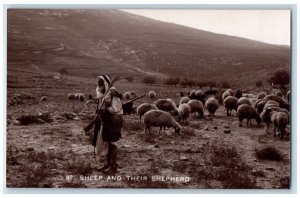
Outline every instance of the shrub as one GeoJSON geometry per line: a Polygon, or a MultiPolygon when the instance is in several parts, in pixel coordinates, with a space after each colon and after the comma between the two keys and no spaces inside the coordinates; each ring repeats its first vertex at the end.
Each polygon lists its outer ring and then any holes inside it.
{"type": "Polygon", "coordinates": [[[268,147],[261,149],[257,149],[255,150],[256,156],[258,159],[265,160],[282,161],[284,158],[283,154],[277,149],[273,147],[268,147]]]}
{"type": "Polygon", "coordinates": [[[147,76],[143,78],[142,82],[146,84],[149,84],[150,85],[155,83],[156,82],[156,78],[153,76],[147,76]]]}
{"type": "Polygon", "coordinates": [[[289,84],[290,80],[290,76],[289,72],[283,69],[278,69],[270,78],[268,81],[271,85],[272,83],[283,86],[287,84],[289,84]]]}

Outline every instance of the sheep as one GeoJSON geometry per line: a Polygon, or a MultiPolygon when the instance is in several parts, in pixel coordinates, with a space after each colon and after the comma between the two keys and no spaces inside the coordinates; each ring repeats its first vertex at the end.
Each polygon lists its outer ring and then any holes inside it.
{"type": "Polygon", "coordinates": [[[155,91],[149,91],[149,93],[148,94],[150,99],[154,99],[158,96],[157,95],[155,91]]]}
{"type": "Polygon", "coordinates": [[[218,101],[213,97],[210,98],[209,97],[205,103],[205,108],[209,111],[209,115],[210,115],[214,116],[215,112],[219,107],[218,101]]]}
{"type": "Polygon", "coordinates": [[[68,99],[71,100],[75,100],[75,94],[70,94],[72,93],[68,94],[68,99]]]}
{"type": "Polygon", "coordinates": [[[266,126],[265,124],[265,131],[268,135],[269,129],[269,125],[271,122],[271,115],[272,109],[268,108],[264,109],[260,115],[261,118],[264,123],[265,121],[266,126]]]}
{"type": "Polygon", "coordinates": [[[137,95],[135,91],[130,91],[130,97],[132,98],[136,98],[137,96],[137,95]]]}
{"type": "Polygon", "coordinates": [[[160,99],[158,100],[154,103],[156,107],[160,110],[168,112],[172,114],[173,115],[178,115],[178,110],[175,103],[170,99],[160,99]]]}
{"type": "Polygon", "coordinates": [[[239,106],[238,105],[237,112],[237,116],[239,119],[239,124],[240,128],[242,126],[242,122],[244,118],[247,118],[247,125],[248,125],[250,121],[250,126],[251,124],[251,119],[255,119],[257,123],[257,125],[261,125],[260,124],[262,120],[260,116],[254,107],[251,106],[247,104],[243,104],[239,106]]]}
{"type": "Polygon", "coordinates": [[[48,97],[47,96],[43,96],[40,98],[40,102],[47,101],[48,97]]]}
{"type": "Polygon", "coordinates": [[[196,95],[196,90],[192,90],[189,95],[192,97],[195,97],[196,95]]]}
{"type": "Polygon", "coordinates": [[[227,96],[229,97],[226,97],[224,101],[224,105],[227,111],[227,116],[231,115],[232,110],[235,109],[233,110],[237,111],[238,105],[238,98],[231,96],[227,96]]]}
{"type": "Polygon", "coordinates": [[[190,116],[191,108],[189,104],[183,103],[184,104],[180,104],[178,110],[179,114],[178,118],[179,116],[179,122],[181,122],[187,124],[187,118],[190,116]]]}
{"type": "Polygon", "coordinates": [[[275,95],[267,95],[264,99],[268,100],[272,100],[278,102],[280,107],[289,110],[289,104],[285,101],[279,96],[275,95]]]}
{"type": "Polygon", "coordinates": [[[126,100],[130,100],[131,94],[130,92],[125,92],[123,95],[123,99],[126,100]]]}
{"type": "Polygon", "coordinates": [[[190,98],[186,97],[182,97],[179,102],[179,106],[181,104],[188,103],[190,100],[190,98]]]}
{"type": "Polygon", "coordinates": [[[258,113],[261,113],[263,110],[265,105],[268,101],[263,99],[259,99],[257,102],[256,100],[255,107],[256,108],[258,113]]]}
{"type": "Polygon", "coordinates": [[[222,95],[222,97],[223,101],[224,101],[226,97],[231,96],[232,96],[232,92],[231,91],[233,90],[229,89],[225,91],[222,95]]]}
{"type": "Polygon", "coordinates": [[[194,99],[201,101],[203,105],[205,102],[205,95],[203,91],[201,90],[197,90],[196,93],[196,95],[194,99]]]}
{"type": "MultiPolygon", "coordinates": [[[[272,115],[276,112],[284,113],[287,116],[284,116],[284,121],[287,117],[287,123],[289,120],[289,114],[287,110],[286,112],[286,110],[282,108],[277,108],[279,107],[275,108],[276,107],[272,108],[268,108],[264,109],[262,113],[260,115],[261,119],[266,123],[265,130],[265,131],[268,135],[269,131],[269,127],[270,123],[273,123],[274,126],[274,122],[276,122],[276,121],[274,117],[273,115],[273,122],[272,119],[272,115]]],[[[282,122],[280,117],[280,121],[278,123],[281,122],[285,123],[283,121],[282,122]]],[[[275,123],[275,124],[276,125],[277,123],[275,123]]]]}
{"type": "Polygon", "coordinates": [[[135,109],[134,108],[133,102],[131,101],[127,101],[129,102],[126,102],[122,104],[123,114],[125,115],[129,115],[134,114],[135,109]]]}
{"type": "Polygon", "coordinates": [[[242,97],[242,91],[240,90],[238,90],[236,91],[234,96],[238,99],[242,97]]]}
{"type": "Polygon", "coordinates": [[[238,99],[238,106],[242,105],[243,104],[247,104],[251,106],[252,106],[252,103],[250,99],[245,97],[242,97],[238,99]]]}
{"type": "Polygon", "coordinates": [[[177,123],[173,117],[172,117],[170,113],[160,110],[151,110],[144,114],[144,120],[145,128],[144,130],[146,134],[147,130],[151,133],[150,130],[151,126],[153,126],[160,127],[159,132],[160,134],[162,126],[163,127],[174,127],[175,131],[175,133],[179,133],[182,127],[181,126],[178,122],[177,123]]]}
{"type": "Polygon", "coordinates": [[[204,112],[204,108],[202,102],[201,102],[197,100],[191,100],[188,102],[188,106],[189,105],[191,109],[191,113],[195,113],[197,112],[201,118],[202,116],[203,118],[204,112]]]}
{"type": "Polygon", "coordinates": [[[275,101],[271,100],[269,102],[268,100],[264,106],[263,110],[267,109],[268,108],[272,109],[275,108],[279,108],[279,103],[275,101]]]}
{"type": "Polygon", "coordinates": [[[140,119],[140,123],[141,123],[141,119],[144,114],[151,110],[158,110],[158,109],[155,105],[148,103],[145,103],[141,104],[139,107],[138,105],[137,112],[138,116],[139,114],[140,119]]]}
{"type": "Polygon", "coordinates": [[[80,96],[80,93],[76,93],[75,95],[75,99],[78,100],[79,100],[80,96]]]}
{"type": "Polygon", "coordinates": [[[273,123],[274,129],[274,137],[276,137],[276,128],[278,128],[279,135],[281,139],[282,139],[285,133],[285,129],[289,122],[289,119],[287,114],[283,112],[274,112],[271,116],[271,122],[273,123]]]}
{"type": "Polygon", "coordinates": [[[79,99],[81,102],[85,101],[85,97],[83,93],[79,93],[79,99]]]}
{"type": "Polygon", "coordinates": [[[262,99],[266,97],[266,93],[265,92],[261,92],[257,95],[257,99],[262,99]]]}

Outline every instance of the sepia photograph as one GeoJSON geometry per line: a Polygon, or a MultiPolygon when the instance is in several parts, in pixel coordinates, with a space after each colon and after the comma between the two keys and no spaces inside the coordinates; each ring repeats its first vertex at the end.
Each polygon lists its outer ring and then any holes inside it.
{"type": "Polygon", "coordinates": [[[6,187],[10,189],[17,188],[54,188],[175,189],[291,189],[291,162],[292,134],[291,117],[292,25],[290,9],[48,9],[8,8],[6,20],[7,47],[6,156],[6,187]]]}

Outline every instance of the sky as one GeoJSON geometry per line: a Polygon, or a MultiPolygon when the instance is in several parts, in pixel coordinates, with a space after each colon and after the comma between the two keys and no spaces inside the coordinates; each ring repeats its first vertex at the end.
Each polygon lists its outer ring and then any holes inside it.
{"type": "Polygon", "coordinates": [[[290,14],[290,10],[201,10],[197,9],[191,10],[173,10],[151,9],[132,9],[128,10],[122,10],[124,11],[162,21],[169,22],[212,32],[235,36],[246,38],[272,44],[285,45],[290,45],[290,32],[291,28],[290,14]]]}

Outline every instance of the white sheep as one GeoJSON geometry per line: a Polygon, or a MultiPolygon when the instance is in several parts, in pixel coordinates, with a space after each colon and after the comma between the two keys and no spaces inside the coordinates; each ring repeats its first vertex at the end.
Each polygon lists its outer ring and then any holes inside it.
{"type": "Polygon", "coordinates": [[[282,139],[285,133],[285,129],[289,122],[289,119],[287,114],[283,112],[274,112],[271,116],[271,121],[274,127],[274,138],[276,135],[276,128],[278,128],[279,135],[281,139],[282,139]]]}
{"type": "Polygon", "coordinates": [[[196,97],[196,92],[198,91],[194,90],[191,90],[190,94],[188,94],[192,97],[196,97]]]}
{"type": "Polygon", "coordinates": [[[187,124],[187,120],[190,115],[191,112],[191,108],[189,104],[183,103],[184,104],[180,104],[178,108],[179,116],[179,120],[180,124],[181,122],[187,124]]]}
{"type": "Polygon", "coordinates": [[[71,100],[75,100],[75,94],[70,94],[72,93],[68,94],[68,99],[71,100]]]}
{"type": "Polygon", "coordinates": [[[179,133],[181,129],[181,127],[179,123],[175,121],[175,120],[171,115],[170,113],[164,111],[158,110],[151,110],[144,114],[145,134],[147,131],[148,130],[150,134],[151,132],[150,130],[151,126],[158,127],[160,127],[159,132],[160,134],[162,127],[174,127],[176,133],[179,133]]]}
{"type": "Polygon", "coordinates": [[[231,96],[231,93],[227,91],[225,91],[222,95],[223,102],[225,99],[227,98],[225,97],[231,96]]]}
{"type": "Polygon", "coordinates": [[[190,98],[186,97],[182,97],[179,102],[179,106],[181,104],[188,103],[190,100],[190,98]]]}
{"type": "Polygon", "coordinates": [[[203,117],[204,113],[204,108],[202,102],[197,100],[191,100],[188,102],[188,106],[189,105],[191,109],[191,113],[199,113],[197,114],[201,117],[203,117]]]}
{"type": "Polygon", "coordinates": [[[237,111],[238,105],[238,98],[237,98],[233,96],[230,96],[226,97],[224,101],[224,105],[227,111],[227,116],[231,115],[232,110],[233,110],[237,111]]]}
{"type": "Polygon", "coordinates": [[[262,99],[266,97],[266,93],[265,92],[261,92],[257,95],[257,99],[262,99]]]}
{"type": "Polygon", "coordinates": [[[178,115],[178,110],[175,103],[170,99],[160,99],[158,100],[154,103],[156,107],[160,110],[168,112],[172,114],[173,115],[178,115]]]}
{"type": "Polygon", "coordinates": [[[251,119],[255,119],[258,125],[260,125],[261,121],[262,121],[260,116],[254,107],[251,106],[247,104],[243,104],[239,106],[238,105],[237,112],[237,116],[239,119],[239,124],[240,128],[242,126],[242,122],[245,117],[247,120],[247,125],[248,125],[250,121],[250,126],[251,124],[251,119]]]}
{"type": "Polygon", "coordinates": [[[271,107],[269,108],[265,108],[261,114],[260,115],[261,119],[265,122],[266,126],[265,124],[265,131],[268,135],[269,131],[269,127],[270,123],[274,123],[272,122],[276,120],[275,119],[273,116],[273,121],[272,120],[272,116],[275,112],[279,112],[283,113],[287,115],[287,119],[289,120],[289,112],[286,112],[288,111],[282,108],[276,107],[271,108],[271,107]]]}
{"type": "Polygon", "coordinates": [[[247,104],[251,106],[252,106],[252,102],[251,99],[244,97],[242,97],[238,99],[238,106],[239,106],[243,104],[247,104]]]}
{"type": "Polygon", "coordinates": [[[232,89],[228,89],[222,94],[222,98],[224,102],[225,98],[229,96],[233,96],[234,93],[232,89]]]}
{"type": "Polygon", "coordinates": [[[155,99],[157,96],[156,92],[154,91],[149,91],[148,95],[150,99],[155,99]]]}
{"type": "Polygon", "coordinates": [[[219,107],[219,105],[217,99],[213,97],[210,98],[209,97],[205,103],[205,108],[209,111],[209,115],[215,116],[214,115],[216,111],[219,107]]]}
{"type": "Polygon", "coordinates": [[[125,92],[123,95],[123,99],[128,100],[130,100],[131,94],[130,92],[125,92]]]}
{"type": "Polygon", "coordinates": [[[80,93],[76,93],[75,95],[75,99],[78,100],[80,99],[80,93]]]}
{"type": "Polygon", "coordinates": [[[141,117],[146,113],[151,110],[158,110],[158,109],[155,105],[148,103],[145,103],[141,104],[139,107],[138,105],[137,112],[137,113],[140,117],[140,124],[141,122],[141,117]]]}
{"type": "Polygon", "coordinates": [[[285,101],[279,96],[275,95],[267,95],[264,99],[268,100],[272,100],[278,102],[280,107],[289,110],[289,104],[285,101]]]}

